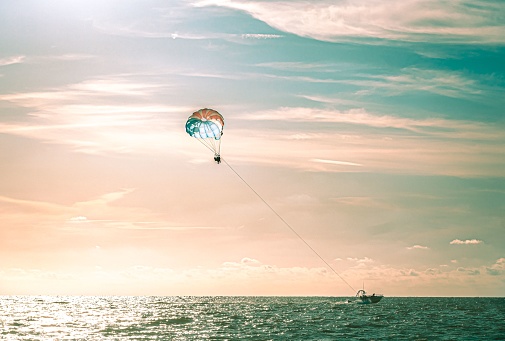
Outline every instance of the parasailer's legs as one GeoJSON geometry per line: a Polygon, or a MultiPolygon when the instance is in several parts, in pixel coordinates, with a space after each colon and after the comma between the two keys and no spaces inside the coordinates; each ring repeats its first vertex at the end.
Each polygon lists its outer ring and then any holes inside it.
{"type": "Polygon", "coordinates": [[[218,164],[222,163],[221,162],[221,159],[219,154],[215,154],[214,159],[214,161],[218,164]]]}

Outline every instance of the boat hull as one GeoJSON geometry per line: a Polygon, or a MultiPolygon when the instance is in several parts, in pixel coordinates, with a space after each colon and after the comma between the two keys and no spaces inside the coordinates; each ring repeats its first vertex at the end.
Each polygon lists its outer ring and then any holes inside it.
{"type": "Polygon", "coordinates": [[[376,294],[371,295],[367,295],[365,291],[363,290],[359,290],[356,296],[357,297],[362,301],[358,303],[365,304],[372,304],[377,303],[385,296],[381,295],[374,295],[376,294]]]}

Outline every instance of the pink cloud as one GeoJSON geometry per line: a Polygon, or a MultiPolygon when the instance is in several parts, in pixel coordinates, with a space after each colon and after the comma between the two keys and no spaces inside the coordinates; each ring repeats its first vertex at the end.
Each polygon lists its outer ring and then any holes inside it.
{"type": "Polygon", "coordinates": [[[450,242],[451,245],[474,245],[483,243],[483,241],[475,239],[467,240],[462,240],[456,239],[450,242]]]}

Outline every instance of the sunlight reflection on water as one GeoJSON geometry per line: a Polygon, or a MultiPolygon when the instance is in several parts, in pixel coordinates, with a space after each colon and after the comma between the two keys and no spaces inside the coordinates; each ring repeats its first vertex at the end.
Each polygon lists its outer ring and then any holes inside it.
{"type": "Polygon", "coordinates": [[[0,296],[0,340],[31,340],[35,339],[68,340],[229,340],[333,340],[345,337],[366,340],[412,339],[423,340],[439,339],[498,340],[504,335],[505,299],[501,298],[386,298],[378,304],[365,306],[346,302],[346,298],[312,297],[114,297],[0,296]]]}

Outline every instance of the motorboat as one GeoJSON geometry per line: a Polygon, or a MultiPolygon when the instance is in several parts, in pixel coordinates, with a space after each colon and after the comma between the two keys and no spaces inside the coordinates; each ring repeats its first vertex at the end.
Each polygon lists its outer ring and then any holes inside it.
{"type": "Polygon", "coordinates": [[[365,290],[362,289],[357,292],[356,297],[361,301],[358,301],[358,303],[363,304],[371,304],[378,303],[384,296],[381,294],[377,294],[373,293],[372,295],[368,295],[365,291],[365,290]]]}

